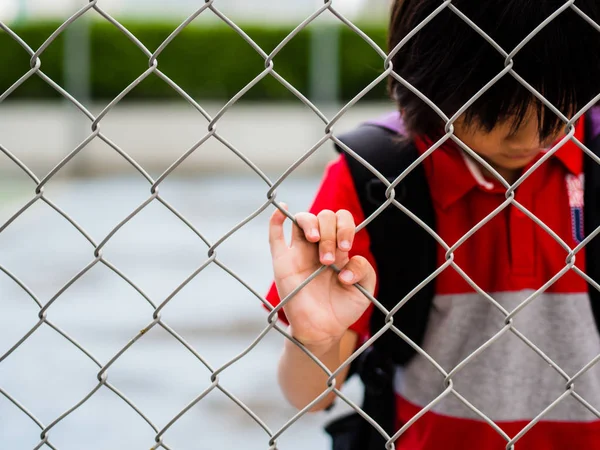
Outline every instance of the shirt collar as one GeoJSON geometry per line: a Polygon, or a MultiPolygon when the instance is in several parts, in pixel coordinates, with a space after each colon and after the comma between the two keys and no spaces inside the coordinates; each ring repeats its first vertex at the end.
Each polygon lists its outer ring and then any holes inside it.
{"type": "MultiPolygon", "coordinates": [[[[465,159],[462,154],[465,153],[450,140],[437,149],[423,161],[433,202],[445,209],[459,200],[470,191],[478,186],[479,184],[476,178],[470,171],[465,159]]],[[[416,147],[421,154],[428,150],[431,146],[429,139],[421,137],[416,137],[415,140],[416,147]]]]}
{"type": "MultiPolygon", "coordinates": [[[[486,179],[479,166],[474,159],[461,149],[452,141],[448,141],[423,161],[428,178],[432,198],[441,208],[446,209],[464,196],[473,189],[477,188],[490,193],[505,193],[506,189],[496,180],[486,179]]],[[[570,140],[554,153],[552,157],[561,162],[568,171],[575,175],[579,175],[583,169],[583,157],[582,152],[576,144],[570,140]]],[[[416,137],[415,143],[418,150],[421,154],[428,150],[432,145],[428,138],[416,137]]],[[[583,143],[584,135],[584,120],[579,120],[576,126],[574,136],[583,143]]],[[[526,170],[544,155],[540,154],[525,170],[526,170]]]]}

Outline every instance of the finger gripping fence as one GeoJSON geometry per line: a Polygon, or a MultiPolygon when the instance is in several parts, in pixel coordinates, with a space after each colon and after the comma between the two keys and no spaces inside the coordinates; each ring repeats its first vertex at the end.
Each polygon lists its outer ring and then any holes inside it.
{"type": "Polygon", "coordinates": [[[33,49],[3,22],[0,27],[30,55],[30,69],[0,96],[0,102],[6,99],[22,84],[32,77],[40,77],[90,121],[89,135],[46,175],[41,179],[0,142],[0,150],[34,182],[32,198],[0,227],[0,234],[34,204],[42,201],[71,224],[90,244],[90,261],[45,303],[10,271],[0,264],[0,269],[39,306],[38,322],[4,354],[0,356],[0,364],[14,353],[41,327],[51,328],[97,366],[97,383],[86,395],[49,423],[42,423],[24,404],[0,386],[0,393],[40,428],[39,441],[33,450],[45,447],[58,450],[52,442],[52,429],[87,402],[102,389],[109,389],[146,422],[149,428],[149,448],[170,450],[168,430],[213,390],[221,391],[265,431],[265,446],[276,450],[278,438],[322,399],[332,392],[356,411],[386,438],[386,448],[393,449],[396,441],[411,425],[446,397],[453,396],[493,428],[506,442],[506,449],[511,449],[538,422],[563,400],[570,396],[600,419],[600,412],[577,393],[577,379],[600,361],[600,354],[577,373],[567,373],[514,326],[514,318],[567,271],[573,270],[585,277],[574,265],[577,254],[600,230],[594,232],[576,248],[570,248],[545,224],[515,199],[515,189],[566,142],[573,141],[590,157],[600,164],[598,158],[574,137],[574,123],[599,99],[600,95],[569,119],[524,80],[513,68],[518,53],[533,37],[563,12],[570,9],[599,31],[600,27],[581,11],[574,0],[567,1],[513,49],[503,49],[454,5],[451,0],[441,1],[438,7],[388,54],[360,29],[337,10],[334,0],[327,1],[301,23],[271,52],[267,53],[238,26],[218,9],[219,0],[208,0],[175,29],[153,52],[126,28],[102,9],[102,0],[92,0],[69,18],[37,49],[33,49]],[[286,331],[277,321],[277,313],[306,285],[326,268],[322,267],[273,308],[265,299],[219,259],[219,246],[270,206],[276,207],[294,221],[293,217],[278,201],[277,188],[310,156],[326,143],[335,143],[362,163],[386,185],[386,203],[356,228],[361,230],[387,207],[397,207],[424,228],[446,250],[446,262],[389,311],[360,285],[355,285],[386,317],[385,326],[376,333],[333,373],[286,331]],[[568,132],[564,139],[511,186],[490,165],[454,135],[454,122],[479,98],[497,82],[508,75],[518,81],[563,121],[568,132]],[[564,269],[510,312],[469,278],[454,260],[454,254],[461,245],[488,222],[511,204],[520,210],[558,242],[569,253],[564,269]],[[480,35],[505,59],[504,68],[451,117],[447,117],[435,104],[394,71],[392,58],[410,39],[444,10],[451,11],[480,35]],[[343,115],[371,90],[388,77],[394,78],[432,108],[446,122],[445,135],[393,182],[389,181],[335,136],[334,127],[343,115]],[[449,244],[395,198],[395,188],[421,162],[451,139],[482,165],[506,188],[506,200],[453,245],[449,244]],[[474,359],[507,332],[513,334],[564,378],[564,392],[515,436],[509,436],[493,421],[456,390],[453,379],[474,359]],[[328,117],[277,72],[276,56],[295,36],[322,15],[329,15],[361,37],[381,58],[383,72],[332,117],[328,117]],[[411,345],[443,375],[443,391],[391,437],[336,386],[335,377],[387,330],[391,330],[411,345]],[[220,367],[213,367],[206,359],[162,319],[161,310],[189,283],[208,266],[216,266],[227,272],[270,310],[265,328],[244,351],[220,367]],[[412,296],[449,266],[453,268],[487,301],[494,305],[505,317],[505,325],[492,337],[451,370],[447,371],[394,325],[393,317],[412,296]],[[215,241],[210,241],[160,194],[160,185],[174,170],[211,138],[217,139],[250,168],[265,184],[265,201],[257,210],[215,241]],[[148,59],[148,67],[96,116],[43,72],[44,52],[54,40],[77,20],[90,15],[99,16],[123,33],[148,59]],[[273,77],[313,111],[323,124],[323,137],[277,179],[273,181],[219,132],[219,121],[250,89],[266,77],[273,77]],[[264,69],[212,117],[187,93],[159,69],[160,55],[186,26],[203,14],[213,14],[246,41],[264,61],[264,69]],[[153,178],[102,130],[102,119],[142,81],[154,76],[164,81],[208,121],[206,134],[168,167],[157,179],[153,178]],[[220,374],[249,353],[273,328],[300,347],[329,376],[323,393],[278,429],[272,429],[255,413],[221,383],[220,374]],[[149,196],[100,241],[96,241],[80,225],[45,194],[44,187],[54,176],[91,142],[97,139],[103,141],[141,174],[149,184],[149,196]],[[112,264],[103,253],[103,249],[118,231],[149,205],[159,202],[189,228],[208,248],[205,262],[160,303],[155,303],[125,274],[112,264]],[[211,373],[210,385],[165,424],[156,424],[110,381],[110,368],[154,327],[160,327],[172,336],[211,373]],[[103,265],[133,288],[152,308],[147,324],[107,361],[101,361],[52,321],[52,308],[66,290],[96,265],[103,265]]]}

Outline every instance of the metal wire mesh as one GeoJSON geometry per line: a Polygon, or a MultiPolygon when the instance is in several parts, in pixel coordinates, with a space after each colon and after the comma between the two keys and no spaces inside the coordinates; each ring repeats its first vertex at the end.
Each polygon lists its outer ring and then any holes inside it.
{"type": "Polygon", "coordinates": [[[268,437],[268,449],[276,449],[279,437],[312,407],[332,392],[358,412],[386,438],[388,448],[394,448],[394,443],[405,430],[447,396],[454,396],[493,428],[505,439],[507,449],[513,448],[516,442],[549,412],[567,397],[573,397],[600,419],[600,412],[577,393],[574,382],[600,360],[600,354],[576,374],[568,374],[514,326],[514,317],[568,271],[573,270],[600,291],[600,286],[574,266],[575,257],[600,231],[596,230],[575,248],[571,248],[537,217],[515,199],[515,189],[569,139],[598,164],[600,159],[574,137],[574,123],[600,98],[600,94],[570,119],[565,116],[513,70],[513,58],[541,30],[566,10],[573,10],[600,33],[600,27],[577,7],[574,0],[569,0],[535,29],[514,49],[503,49],[454,5],[451,0],[446,0],[388,54],[354,24],[337,11],[334,0],[325,1],[322,6],[302,22],[271,52],[267,53],[238,26],[218,9],[218,0],[208,0],[173,31],[156,50],[151,51],[126,28],[102,9],[102,0],[92,0],[69,18],[37,49],[33,49],[5,24],[0,23],[0,27],[30,55],[30,70],[0,96],[1,103],[29,78],[40,77],[91,121],[89,135],[47,174],[40,179],[8,149],[0,144],[0,150],[34,182],[34,196],[0,227],[0,234],[35,203],[44,202],[69,223],[90,243],[90,261],[45,303],[8,269],[0,265],[0,269],[28,294],[39,308],[37,323],[0,358],[1,364],[41,327],[49,327],[73,345],[98,367],[96,386],[74,405],[49,423],[43,423],[23,404],[0,386],[0,392],[41,429],[40,439],[34,450],[45,446],[57,450],[51,439],[53,428],[87,402],[101,389],[108,389],[117,395],[145,421],[153,432],[154,448],[170,449],[167,440],[169,430],[183,415],[215,389],[222,391],[262,428],[268,437]],[[361,162],[387,186],[387,201],[357,228],[363,228],[389,206],[397,207],[416,221],[446,250],[446,262],[389,312],[361,286],[357,286],[386,317],[386,324],[333,373],[289,335],[277,320],[277,313],[307,284],[326,268],[322,267],[274,308],[255,290],[218,258],[218,249],[225,241],[269,207],[276,207],[294,219],[279,203],[276,190],[303,162],[324,145],[333,142],[361,162]],[[509,184],[485,161],[453,134],[455,121],[483,94],[504,76],[512,76],[563,121],[569,131],[565,138],[513,184],[509,184]],[[512,311],[507,310],[469,278],[454,261],[454,252],[470,237],[509,205],[516,207],[557,241],[569,254],[563,269],[512,311]],[[505,58],[505,68],[451,117],[447,117],[435,104],[394,71],[392,58],[409,40],[443,10],[450,10],[472,28],[505,58]],[[432,108],[446,123],[446,134],[394,181],[390,182],[335,136],[334,129],[340,118],[373,88],[390,76],[406,87],[432,108]],[[454,141],[483,166],[506,188],[506,200],[453,245],[449,244],[395,199],[394,189],[417,165],[449,140],[454,141]],[[513,333],[565,379],[565,392],[524,427],[520,433],[511,438],[486,415],[455,390],[453,378],[479,354],[506,333],[513,333]],[[391,330],[414,347],[435,366],[445,379],[445,390],[391,437],[336,386],[334,378],[387,330],[391,330]],[[383,72],[332,117],[328,117],[276,71],[274,58],[295,36],[321,15],[330,15],[359,36],[381,57],[383,72]],[[448,372],[393,325],[392,316],[419,290],[448,267],[452,267],[483,297],[501,311],[505,318],[505,326],[453,369],[448,372]],[[161,312],[172,299],[201,272],[212,265],[226,271],[270,310],[265,328],[244,351],[220,367],[214,367],[195,349],[162,319],[161,312]],[[160,194],[159,187],[166,178],[210,138],[217,139],[250,168],[265,184],[265,201],[257,210],[215,241],[210,241],[160,194]],[[43,52],[66,29],[83,16],[97,14],[122,32],[148,59],[148,68],[105,107],[99,114],[95,115],[42,71],[43,52]],[[265,77],[273,77],[313,111],[323,124],[323,137],[276,180],[271,180],[237,148],[219,134],[218,122],[248,91],[265,77]],[[172,40],[201,14],[213,14],[233,30],[264,59],[264,70],[233,97],[212,117],[194,99],[158,68],[159,57],[172,40]],[[150,76],[158,76],[208,121],[206,134],[155,179],[102,131],[101,123],[108,113],[140,83],[150,76]],[[272,429],[254,412],[220,383],[220,374],[246,355],[273,329],[300,346],[329,377],[323,393],[278,429],[272,429]],[[149,197],[119,223],[98,243],[68,214],[45,194],[44,187],[54,176],[94,139],[101,139],[141,174],[149,184],[149,197]],[[103,255],[103,249],[120,229],[153,202],[161,203],[209,247],[205,262],[160,303],[153,302],[138,286],[103,255]],[[166,424],[158,426],[108,379],[111,366],[151,329],[159,326],[171,335],[211,372],[210,385],[166,424]],[[52,307],[69,287],[96,265],[104,265],[133,288],[154,310],[146,326],[106,362],[99,360],[49,318],[52,307]]]}

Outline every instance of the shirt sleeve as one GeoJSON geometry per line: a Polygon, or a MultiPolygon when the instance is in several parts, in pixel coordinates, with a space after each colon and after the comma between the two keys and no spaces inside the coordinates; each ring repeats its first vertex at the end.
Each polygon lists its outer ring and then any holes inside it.
{"type": "MultiPolygon", "coordinates": [[[[343,209],[348,210],[353,216],[354,220],[357,225],[364,221],[364,216],[345,156],[341,155],[338,159],[330,163],[326,169],[319,188],[311,206],[309,212],[316,214],[325,209],[336,211],[343,209]]],[[[357,255],[365,257],[376,270],[374,258],[370,251],[370,240],[365,227],[355,237],[353,247],[349,253],[350,258],[357,255]]],[[[361,339],[367,338],[370,333],[369,323],[373,305],[371,304],[360,319],[349,328],[357,333],[361,339]]],[[[266,299],[272,306],[276,306],[281,302],[274,282],[266,295],[266,299]]],[[[279,319],[288,325],[283,308],[279,312],[279,319]]]]}

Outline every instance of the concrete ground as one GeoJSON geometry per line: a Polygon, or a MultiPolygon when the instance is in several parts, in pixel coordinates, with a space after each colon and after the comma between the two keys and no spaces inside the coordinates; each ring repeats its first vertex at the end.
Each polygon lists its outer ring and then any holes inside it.
{"type": "MultiPolygon", "coordinates": [[[[184,337],[213,368],[220,367],[245,349],[267,325],[267,315],[259,301],[227,273],[212,264],[174,297],[163,311],[163,320],[184,337]]],[[[160,303],[207,259],[207,246],[156,200],[114,235],[103,250],[103,256],[125,274],[156,303],[160,303]]],[[[0,364],[0,387],[18,399],[46,426],[82,399],[96,386],[98,368],[82,353],[45,324],[0,364]]],[[[48,310],[48,318],[89,350],[104,365],[151,321],[153,309],[134,289],[100,263],[71,286],[48,310]]],[[[189,352],[165,331],[156,326],[135,343],[107,372],[109,381],[131,399],[160,429],[210,384],[210,372],[189,352]]],[[[70,224],[45,204],[39,201],[0,234],[0,265],[18,277],[45,304],[76,274],[94,259],[92,246],[70,224]]],[[[160,194],[184,215],[212,243],[263,204],[267,187],[257,176],[199,176],[195,178],[167,178],[160,194]]],[[[153,445],[155,433],[130,407],[104,387],[87,402],[50,431],[50,441],[61,450],[127,450],[148,449],[153,445]]],[[[51,181],[45,194],[71,217],[98,243],[110,230],[148,197],[148,183],[139,176],[51,181]]],[[[249,450],[267,450],[269,437],[250,417],[221,392],[215,390],[188,412],[165,434],[164,441],[174,450],[242,448],[249,450]]],[[[220,383],[253,410],[275,432],[297,413],[287,404],[276,383],[276,365],[283,343],[283,336],[272,330],[255,349],[220,375],[220,383]]],[[[255,289],[264,294],[272,277],[266,234],[270,207],[217,248],[218,258],[255,289]]],[[[8,277],[0,271],[0,356],[36,324],[39,307],[8,277]]],[[[0,449],[31,450],[39,441],[40,428],[0,394],[0,449]]],[[[302,418],[280,437],[279,450],[326,450],[331,445],[321,426],[329,418],[321,413],[302,418]]],[[[278,197],[290,204],[291,211],[305,209],[318,185],[319,176],[297,176],[282,184],[278,197]]],[[[1,225],[33,195],[24,192],[0,205],[1,225]]],[[[357,384],[347,390],[358,401],[360,391],[357,384]]]]}

